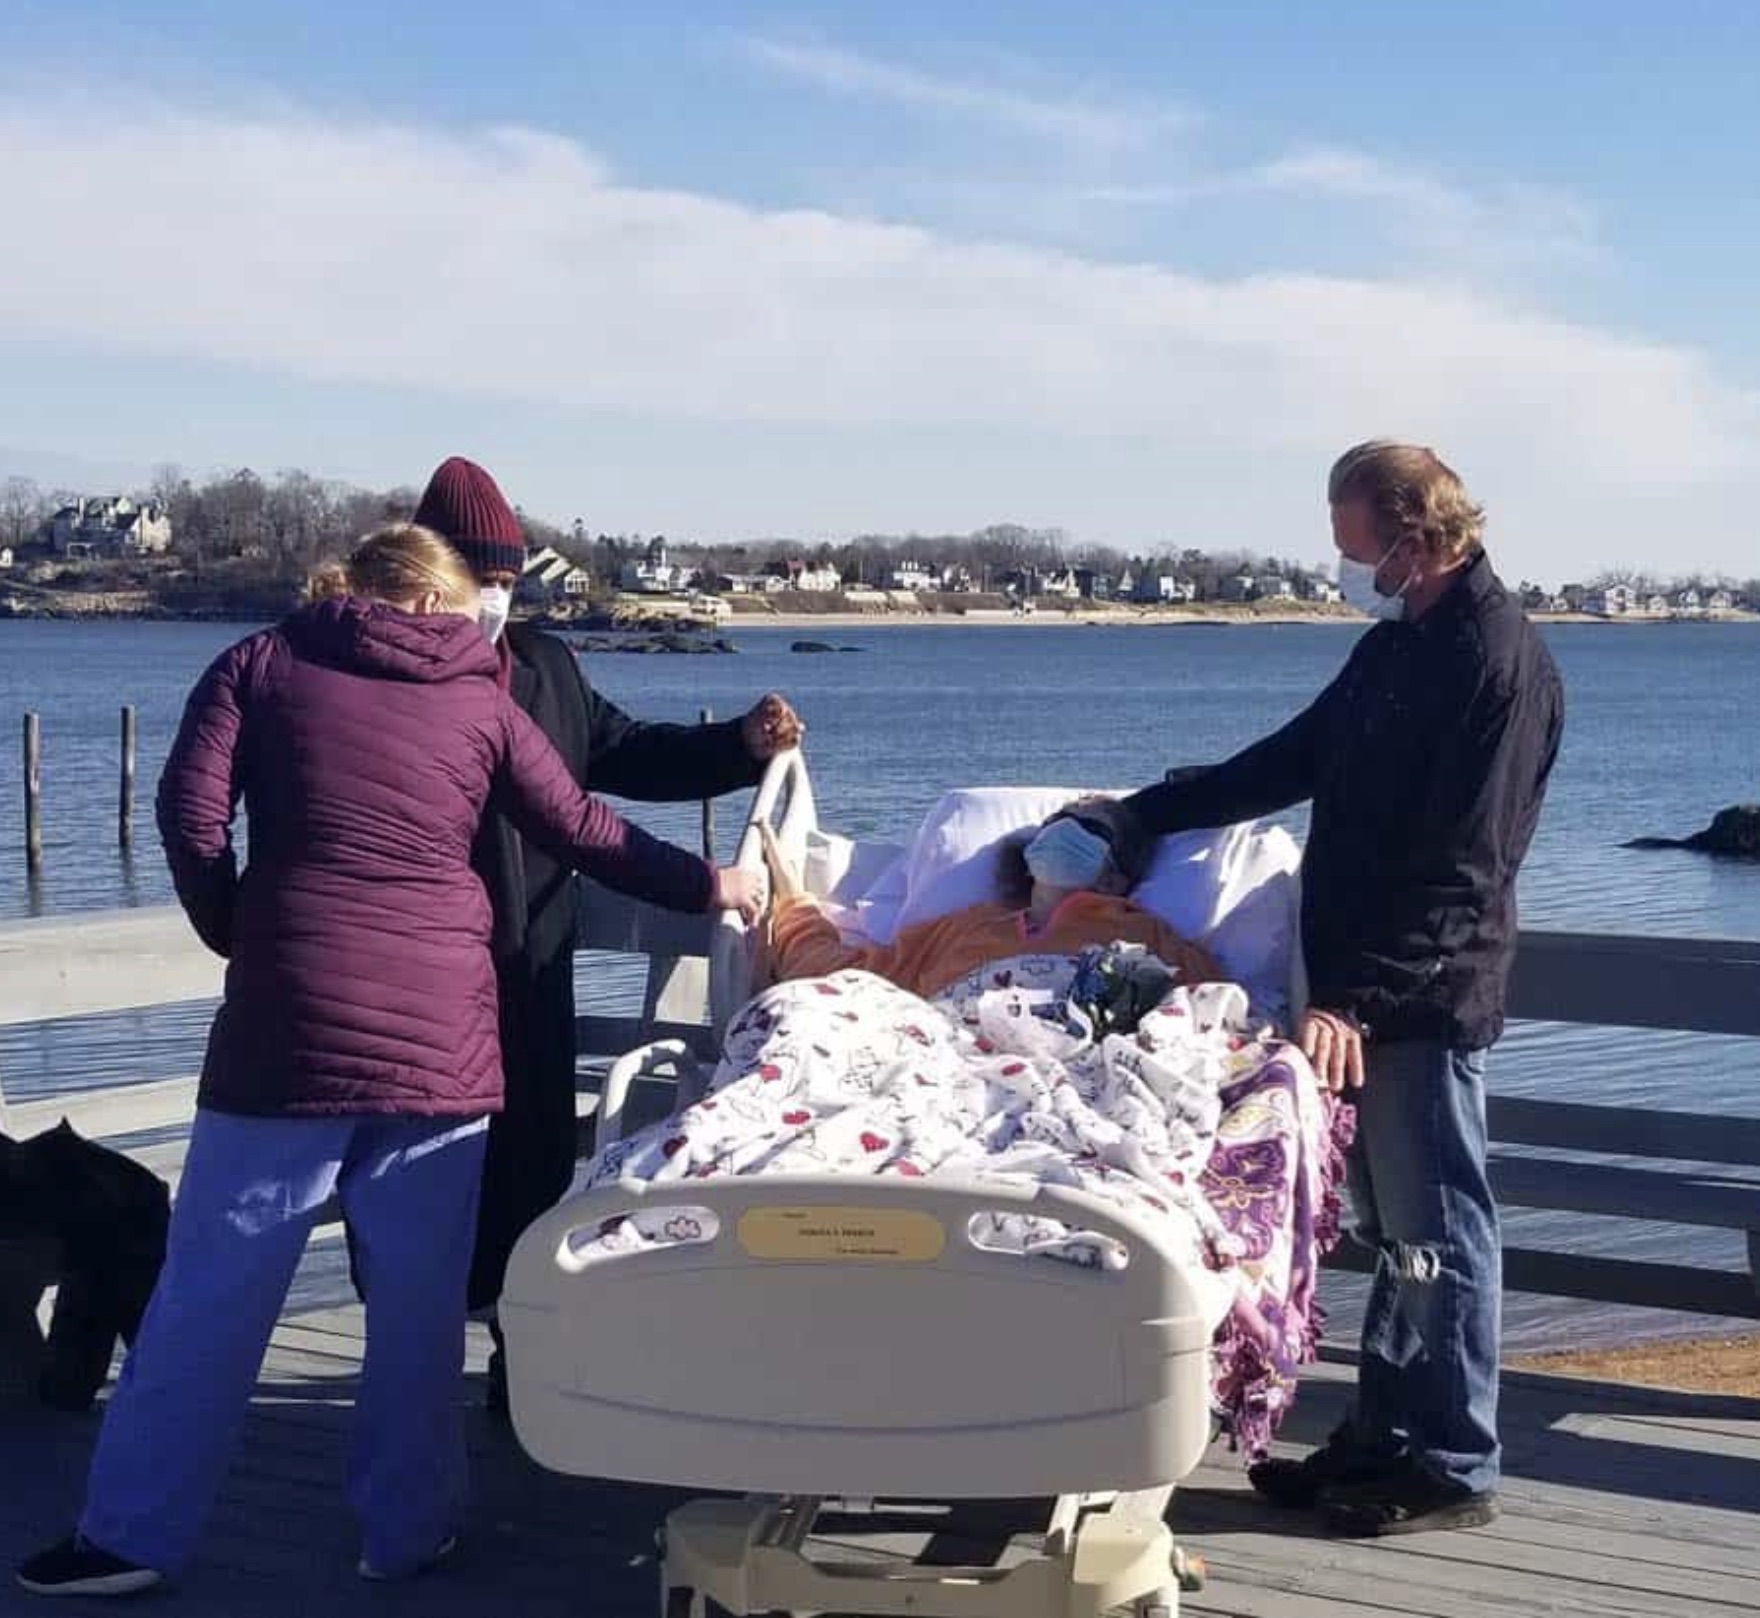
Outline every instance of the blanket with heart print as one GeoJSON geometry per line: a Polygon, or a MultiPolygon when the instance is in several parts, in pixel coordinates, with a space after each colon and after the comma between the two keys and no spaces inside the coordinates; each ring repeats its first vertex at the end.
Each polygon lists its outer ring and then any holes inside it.
{"type": "MultiPolygon", "coordinates": [[[[583,1187],[771,1173],[932,1176],[1040,1182],[1077,1188],[1151,1219],[1190,1276],[1214,1332],[1214,1405],[1239,1448],[1260,1455],[1293,1398],[1299,1366],[1313,1357],[1321,1319],[1314,1291],[1321,1253],[1337,1236],[1336,1184],[1350,1115],[1323,1094],[1300,1051],[1250,1023],[1246,992],[1227,983],[1174,988],[1128,1032],[1097,1033],[1070,990],[1081,963],[1072,957],[1026,955],[987,965],[928,1002],[860,970],[777,985],[750,1002],[729,1026],[722,1059],[704,1098],[666,1121],[610,1146],[586,1166],[583,1187]]],[[[984,1215],[972,1238],[983,1246],[1100,1268],[1124,1262],[1113,1240],[1039,1217],[1003,1212],[984,1215]]],[[[623,1217],[597,1236],[601,1255],[701,1236],[676,1211],[623,1217]]]]}

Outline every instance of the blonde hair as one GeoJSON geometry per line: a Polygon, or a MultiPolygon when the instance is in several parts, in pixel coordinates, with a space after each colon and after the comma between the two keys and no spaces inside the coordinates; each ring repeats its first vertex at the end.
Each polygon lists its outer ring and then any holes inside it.
{"type": "Polygon", "coordinates": [[[1362,499],[1370,506],[1379,535],[1387,547],[1411,538],[1435,560],[1451,563],[1464,559],[1481,545],[1485,521],[1484,509],[1470,499],[1459,476],[1429,448],[1384,439],[1367,441],[1348,450],[1330,469],[1328,499],[1333,505],[1349,499],[1362,499]]]}
{"type": "Polygon", "coordinates": [[[477,582],[467,563],[440,534],[414,523],[400,521],[367,534],[345,561],[323,564],[308,577],[307,599],[317,601],[350,594],[402,605],[438,590],[445,610],[463,610],[477,593],[477,582]]]}

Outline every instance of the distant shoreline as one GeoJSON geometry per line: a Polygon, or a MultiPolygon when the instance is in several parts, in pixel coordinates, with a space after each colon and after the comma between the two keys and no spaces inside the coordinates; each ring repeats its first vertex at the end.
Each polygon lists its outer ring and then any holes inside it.
{"type": "MultiPolygon", "coordinates": [[[[1184,627],[1188,628],[1321,625],[1361,628],[1370,620],[1351,611],[1256,611],[1223,607],[1212,610],[1181,609],[1135,612],[1042,612],[1022,615],[1000,612],[966,614],[893,612],[866,614],[858,612],[798,613],[736,613],[713,624],[713,633],[728,634],[751,628],[777,629],[804,633],[816,630],[890,629],[915,627],[980,628],[1092,627],[1127,628],[1184,627]]],[[[1617,628],[1655,627],[1683,623],[1760,624],[1760,614],[1731,612],[1692,619],[1657,617],[1603,618],[1587,614],[1529,614],[1536,624],[1590,625],[1617,628]]],[[[553,626],[566,632],[571,626],[560,622],[553,626]]]]}
{"type": "Polygon", "coordinates": [[[715,622],[715,633],[733,633],[750,628],[779,629],[802,632],[820,629],[907,628],[911,627],[972,628],[1190,627],[1313,624],[1363,625],[1364,619],[1348,612],[1240,611],[1225,608],[1214,611],[1159,611],[1131,612],[1055,611],[1020,614],[997,611],[967,613],[894,611],[882,613],[842,612],[810,613],[786,612],[769,613],[739,612],[715,622]]]}
{"type": "MultiPolygon", "coordinates": [[[[812,632],[912,628],[1189,628],[1328,625],[1362,628],[1369,620],[1348,608],[1211,604],[1162,608],[1041,610],[1023,614],[1000,609],[975,609],[970,611],[830,610],[823,612],[740,610],[709,623],[685,613],[669,613],[657,604],[645,621],[630,624],[631,633],[653,633],[663,619],[676,618],[681,628],[696,627],[718,635],[753,629],[787,631],[809,636],[812,632]]],[[[138,592],[39,592],[9,594],[0,578],[0,622],[106,622],[269,623],[280,617],[280,611],[252,614],[247,609],[180,611],[147,601],[138,592]]],[[[1634,615],[1610,618],[1584,613],[1530,613],[1536,624],[1637,628],[1683,624],[1760,624],[1760,613],[1734,611],[1689,617],[1634,615]]],[[[603,622],[539,616],[531,620],[556,633],[617,633],[603,622]]]]}

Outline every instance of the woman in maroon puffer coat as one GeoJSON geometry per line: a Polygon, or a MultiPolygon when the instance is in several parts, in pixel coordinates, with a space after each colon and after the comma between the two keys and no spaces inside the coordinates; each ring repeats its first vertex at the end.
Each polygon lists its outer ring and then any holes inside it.
{"type": "Polygon", "coordinates": [[[486,1118],[502,1101],[489,902],[469,863],[474,834],[491,797],[529,839],[607,885],[678,910],[753,909],[753,881],[652,838],[579,790],[546,739],[499,687],[497,656],[476,621],[477,584],[453,550],[429,531],[405,524],[368,537],[345,566],[318,580],[320,600],[223,653],[195,688],[159,788],[158,816],[177,891],[200,937],[228,960],[224,1000],[213,1024],[163,1275],[107,1413],[77,1534],[22,1566],[19,1581],[38,1593],[122,1594],[155,1583],[184,1564],[220,1482],[274,1324],[319,1207],[337,1192],[356,1237],[370,1298],[349,1495],[363,1523],[362,1574],[392,1578],[419,1570],[452,1548],[464,1506],[464,1445],[458,1418],[466,1291],[486,1118]],[[242,797],[249,824],[249,863],[239,872],[230,822],[242,797]]]}

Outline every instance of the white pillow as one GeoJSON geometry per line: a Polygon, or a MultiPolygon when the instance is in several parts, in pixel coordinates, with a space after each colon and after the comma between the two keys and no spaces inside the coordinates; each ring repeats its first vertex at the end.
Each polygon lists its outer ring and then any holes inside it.
{"type": "MultiPolygon", "coordinates": [[[[1185,937],[1208,947],[1231,980],[1245,985],[1256,1000],[1281,1003],[1287,991],[1299,926],[1299,847],[1283,828],[1248,823],[1227,828],[1181,833],[1160,839],[1149,869],[1131,897],[1185,937]]],[[[1121,792],[1094,793],[1092,789],[999,787],[958,789],[945,794],[929,812],[903,858],[903,900],[895,901],[900,874],[896,867],[858,905],[864,935],[888,943],[900,929],[997,898],[998,845],[1009,836],[1035,826],[1070,801],[1083,796],[1123,796],[1121,792]]]]}
{"type": "Polygon", "coordinates": [[[1148,871],[1131,897],[1183,935],[1209,948],[1229,979],[1246,987],[1255,1001],[1280,1001],[1289,989],[1292,956],[1299,934],[1299,847],[1285,829],[1251,822],[1220,829],[1179,833],[1160,839],[1148,871]]]}
{"type": "Polygon", "coordinates": [[[997,898],[998,845],[1010,835],[1036,825],[1070,801],[1085,795],[1080,789],[997,787],[953,790],[945,794],[927,814],[907,851],[905,867],[905,895],[894,925],[899,930],[997,898]]]}

